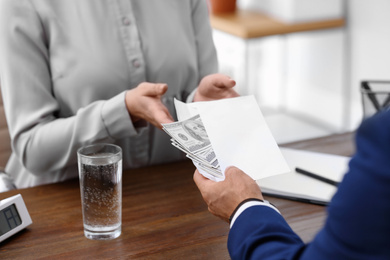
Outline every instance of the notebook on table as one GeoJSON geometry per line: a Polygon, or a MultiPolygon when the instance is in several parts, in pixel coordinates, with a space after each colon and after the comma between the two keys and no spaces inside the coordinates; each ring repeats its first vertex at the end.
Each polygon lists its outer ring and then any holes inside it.
{"type": "Polygon", "coordinates": [[[306,176],[295,171],[297,167],[338,182],[340,182],[347,171],[350,157],[341,156],[307,151],[285,148],[280,148],[281,151],[291,170],[290,172],[269,177],[257,180],[257,182],[261,188],[262,192],[266,195],[289,199],[321,205],[327,205],[337,190],[337,187],[319,180],[306,176]]]}

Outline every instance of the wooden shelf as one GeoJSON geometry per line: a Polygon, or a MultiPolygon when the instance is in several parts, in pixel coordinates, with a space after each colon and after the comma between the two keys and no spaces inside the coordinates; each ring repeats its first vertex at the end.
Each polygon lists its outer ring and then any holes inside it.
{"type": "Polygon", "coordinates": [[[285,34],[307,31],[326,29],[342,27],[345,23],[344,19],[337,19],[316,21],[299,23],[285,23],[258,12],[243,10],[237,10],[233,13],[225,14],[210,14],[210,20],[213,28],[238,37],[245,39],[257,38],[267,36],[285,34]]]}

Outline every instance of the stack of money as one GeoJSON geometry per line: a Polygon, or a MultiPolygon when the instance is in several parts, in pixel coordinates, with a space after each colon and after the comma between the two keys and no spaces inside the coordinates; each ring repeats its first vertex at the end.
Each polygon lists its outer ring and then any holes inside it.
{"type": "Polygon", "coordinates": [[[171,136],[171,141],[172,145],[184,152],[188,158],[192,160],[195,165],[205,177],[212,179],[221,179],[223,176],[219,164],[204,126],[199,115],[197,115],[186,120],[167,124],[163,124],[163,129],[167,134],[171,136]]]}

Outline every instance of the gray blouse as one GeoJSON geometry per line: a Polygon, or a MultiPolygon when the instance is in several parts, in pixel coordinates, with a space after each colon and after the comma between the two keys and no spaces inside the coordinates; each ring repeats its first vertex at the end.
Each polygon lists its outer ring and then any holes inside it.
{"type": "Polygon", "coordinates": [[[204,76],[217,72],[217,60],[205,0],[0,0],[0,82],[11,140],[13,152],[6,168],[13,177],[18,188],[65,180],[78,175],[76,150],[80,147],[91,143],[104,142],[114,143],[122,146],[124,169],[183,159],[183,154],[170,145],[169,135],[150,125],[139,127],[133,125],[125,106],[125,92],[143,82],[168,83],[168,91],[162,100],[174,116],[173,98],[186,99],[204,76]]]}

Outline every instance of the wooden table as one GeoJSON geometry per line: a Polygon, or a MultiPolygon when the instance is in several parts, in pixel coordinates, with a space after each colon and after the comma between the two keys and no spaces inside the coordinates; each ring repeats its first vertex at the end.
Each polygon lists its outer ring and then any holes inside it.
{"type": "MultiPolygon", "coordinates": [[[[123,178],[123,200],[122,233],[119,238],[109,241],[95,241],[85,238],[83,232],[79,184],[77,180],[0,193],[0,199],[21,193],[34,223],[28,228],[0,244],[0,259],[100,259],[104,258],[119,259],[230,259],[226,246],[229,229],[228,224],[210,214],[192,179],[194,169],[192,162],[188,161],[125,171],[123,178]]],[[[306,241],[310,241],[318,230],[322,227],[325,216],[325,207],[286,200],[267,197],[272,203],[276,205],[293,229],[306,241]]],[[[352,143],[352,134],[341,134],[328,137],[282,145],[286,147],[344,155],[351,155],[354,150],[352,143]]]]}

